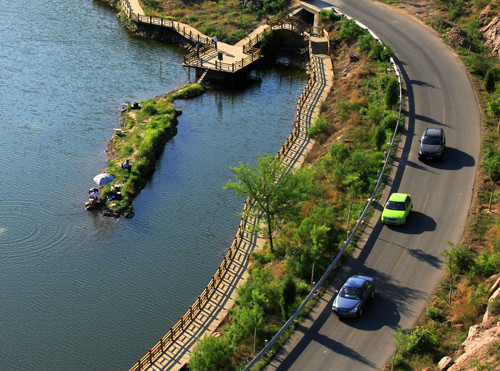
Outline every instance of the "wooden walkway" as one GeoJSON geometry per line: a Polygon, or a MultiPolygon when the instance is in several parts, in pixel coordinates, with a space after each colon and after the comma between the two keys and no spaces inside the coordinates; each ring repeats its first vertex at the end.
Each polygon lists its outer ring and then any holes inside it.
{"type": "MultiPolygon", "coordinates": [[[[186,313],[155,346],[132,367],[131,371],[145,370],[152,371],[178,371],[187,364],[192,350],[198,339],[207,334],[212,334],[227,315],[228,311],[235,303],[237,287],[246,280],[250,254],[255,250],[264,246],[265,240],[259,237],[256,232],[251,232],[258,222],[254,217],[242,218],[236,236],[223,261],[205,289],[186,313]]],[[[333,83],[333,67],[328,53],[329,41],[321,31],[319,34],[308,34],[310,57],[309,79],[297,105],[297,113],[292,132],[276,156],[290,169],[300,167],[313,143],[307,135],[307,131],[319,114],[321,102],[325,101],[333,83]]],[[[252,48],[265,30],[273,25],[261,26],[233,47],[242,52],[243,48],[252,48]]],[[[122,4],[129,7],[129,13],[138,14],[141,10],[137,0],[122,0],[122,4]]],[[[251,207],[251,200],[246,200],[244,210],[251,207]]],[[[228,44],[219,43],[218,49],[224,47],[228,44]]],[[[285,27],[297,27],[293,23],[285,27]]],[[[212,55],[214,51],[205,52],[212,55]]],[[[193,35],[193,30],[187,30],[193,35]]],[[[223,50],[228,53],[230,49],[223,50]]]]}
{"type": "Polygon", "coordinates": [[[122,0],[122,5],[125,12],[130,19],[136,22],[170,28],[192,42],[198,45],[198,49],[191,52],[184,57],[184,66],[192,67],[207,70],[219,71],[227,73],[235,73],[262,58],[261,50],[253,47],[261,41],[266,33],[280,29],[285,30],[290,30],[300,34],[306,39],[309,37],[309,30],[307,25],[301,22],[298,18],[290,17],[261,26],[256,29],[249,35],[236,44],[232,45],[218,41],[216,47],[211,36],[204,35],[194,28],[188,25],[172,20],[145,15],[143,10],[137,0],[122,0]]]}

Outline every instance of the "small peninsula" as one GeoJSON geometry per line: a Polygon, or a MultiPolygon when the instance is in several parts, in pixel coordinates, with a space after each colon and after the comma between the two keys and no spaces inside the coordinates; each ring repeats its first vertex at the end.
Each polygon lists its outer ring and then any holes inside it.
{"type": "Polygon", "coordinates": [[[163,152],[165,144],[177,133],[177,118],[182,112],[174,107],[173,102],[177,99],[186,99],[201,95],[205,90],[202,85],[194,83],[182,86],[166,94],[137,103],[124,105],[120,119],[120,128],[115,128],[113,136],[108,143],[106,151],[107,159],[107,168],[102,171],[114,176],[113,182],[99,188],[99,197],[86,203],[87,210],[101,210],[104,216],[132,218],[134,215],[132,205],[133,199],[138,195],[154,172],[157,162],[163,152]],[[126,160],[131,164],[130,171],[121,167],[126,160]]]}

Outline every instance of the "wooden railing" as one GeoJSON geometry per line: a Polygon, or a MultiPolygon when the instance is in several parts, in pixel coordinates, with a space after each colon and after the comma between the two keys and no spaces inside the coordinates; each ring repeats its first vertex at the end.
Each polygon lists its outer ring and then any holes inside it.
{"type": "Polygon", "coordinates": [[[243,46],[243,52],[245,53],[252,48],[266,37],[271,31],[280,30],[284,29],[289,30],[296,32],[305,37],[308,37],[309,26],[302,21],[297,17],[287,16],[286,18],[280,19],[267,19],[268,28],[263,29],[263,31],[252,38],[243,46]]]}
{"type": "MultiPolygon", "coordinates": [[[[204,305],[208,302],[222,280],[230,265],[230,264],[239,248],[244,234],[248,230],[247,226],[249,217],[242,217],[240,223],[236,236],[232,244],[215,274],[202,293],[186,313],[169,331],[153,348],[149,349],[147,354],[137,361],[137,363],[129,371],[140,371],[153,364],[165,350],[166,351],[171,344],[172,345],[184,330],[185,328],[189,326],[198,313],[202,311],[204,305]]],[[[249,198],[244,204],[243,215],[252,207],[253,200],[249,198]]]]}
{"type": "Polygon", "coordinates": [[[127,15],[129,19],[139,23],[143,23],[165,27],[170,28],[183,36],[193,42],[197,42],[201,44],[208,45],[212,43],[212,39],[177,21],[172,20],[159,17],[150,16],[137,14],[132,11],[130,4],[128,0],[121,0],[122,8],[127,15]]]}
{"type": "MultiPolygon", "coordinates": [[[[254,49],[249,52],[249,56],[245,57],[238,61],[231,63],[226,63],[221,61],[215,60],[214,65],[214,69],[216,70],[234,73],[239,70],[257,60],[262,57],[261,50],[259,49],[254,49]]],[[[210,50],[214,50],[215,52],[215,47],[211,45],[207,45],[200,49],[199,53],[200,57],[198,57],[196,51],[190,53],[184,57],[184,65],[194,67],[207,67],[207,65],[204,65],[202,55],[210,50]]]]}

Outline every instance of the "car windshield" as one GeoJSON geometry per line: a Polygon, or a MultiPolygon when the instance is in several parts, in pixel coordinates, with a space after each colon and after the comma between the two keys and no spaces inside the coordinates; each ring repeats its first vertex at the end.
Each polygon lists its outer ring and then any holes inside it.
{"type": "Polygon", "coordinates": [[[422,144],[433,145],[439,145],[441,144],[441,140],[440,137],[436,136],[425,136],[422,141],[422,144]]]}
{"type": "Polygon", "coordinates": [[[405,203],[403,202],[388,201],[385,207],[386,209],[393,210],[405,210],[405,203]]]}
{"type": "Polygon", "coordinates": [[[359,300],[360,299],[362,294],[362,289],[358,288],[346,286],[341,289],[341,290],[339,294],[341,298],[346,298],[359,300]]]}

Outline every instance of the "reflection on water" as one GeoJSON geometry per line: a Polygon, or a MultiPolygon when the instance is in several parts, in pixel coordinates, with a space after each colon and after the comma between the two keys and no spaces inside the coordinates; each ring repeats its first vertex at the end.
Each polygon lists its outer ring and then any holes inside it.
{"type": "Polygon", "coordinates": [[[105,168],[105,146],[118,122],[121,102],[147,99],[169,91],[187,82],[187,72],[181,67],[184,50],[131,36],[119,23],[113,12],[96,2],[37,0],[26,2],[0,0],[3,11],[0,15],[0,63],[3,71],[0,81],[0,99],[2,110],[0,152],[3,159],[0,174],[3,195],[0,207],[0,369],[19,370],[104,370],[127,369],[166,333],[197,297],[216,269],[235,235],[243,200],[234,200],[231,192],[222,190],[222,186],[231,175],[227,167],[254,161],[259,153],[276,153],[292,129],[296,103],[305,84],[305,78],[294,72],[261,71],[262,83],[238,92],[210,92],[196,99],[176,103],[184,112],[179,118],[178,134],[166,147],[153,178],[134,202],[135,218],[128,220],[107,218],[85,211],[84,206],[93,176],[105,168]],[[170,67],[159,76],[160,60],[170,67]]]}

